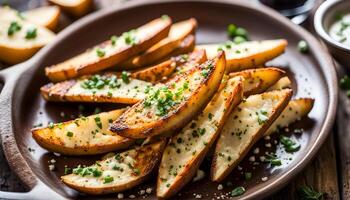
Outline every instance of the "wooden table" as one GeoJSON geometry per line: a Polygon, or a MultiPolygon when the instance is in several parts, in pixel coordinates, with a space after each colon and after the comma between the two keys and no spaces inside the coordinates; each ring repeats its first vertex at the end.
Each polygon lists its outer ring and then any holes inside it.
{"type": "MultiPolygon", "coordinates": [[[[338,107],[337,118],[332,132],[318,154],[305,170],[295,178],[292,182],[279,192],[269,198],[273,200],[289,200],[298,199],[296,190],[302,185],[307,185],[313,187],[315,190],[326,193],[326,199],[350,199],[350,146],[347,146],[347,142],[350,142],[350,100],[346,95],[344,91],[340,91],[338,107]]],[[[14,173],[12,173],[8,166],[0,146],[0,190],[5,191],[26,191],[26,189],[21,183],[14,173]]],[[[112,4],[119,4],[126,0],[99,0],[97,4],[97,8],[112,4]]],[[[71,22],[71,20],[67,18],[61,18],[61,29],[63,28],[71,22]]],[[[312,32],[312,16],[303,26],[312,32]]],[[[346,73],[341,67],[337,66],[338,77],[342,77],[346,73]]],[[[31,6],[37,6],[40,0],[36,0],[31,6]]]]}

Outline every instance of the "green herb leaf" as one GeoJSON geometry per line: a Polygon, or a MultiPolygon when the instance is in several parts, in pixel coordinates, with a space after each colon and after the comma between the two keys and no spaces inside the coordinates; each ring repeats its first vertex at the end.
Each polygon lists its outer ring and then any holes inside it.
{"type": "Polygon", "coordinates": [[[298,50],[302,53],[307,53],[309,49],[308,44],[307,45],[306,41],[302,40],[300,42],[299,40],[298,46],[298,50]]]}
{"type": "Polygon", "coordinates": [[[233,24],[229,24],[227,28],[227,32],[228,36],[234,38],[232,37],[236,36],[236,34],[237,26],[233,24]]]}
{"type": "Polygon", "coordinates": [[[298,188],[298,192],[297,190],[299,197],[303,200],[320,200],[324,199],[324,193],[319,192],[315,191],[312,187],[306,186],[300,186],[302,187],[298,188]]]}
{"type": "Polygon", "coordinates": [[[241,195],[245,193],[245,188],[241,186],[239,187],[237,187],[231,191],[231,195],[232,197],[236,197],[241,195]]]}
{"type": "Polygon", "coordinates": [[[291,153],[295,152],[299,150],[301,146],[294,141],[287,137],[283,135],[280,136],[280,141],[286,151],[287,152],[291,153]]]}
{"type": "Polygon", "coordinates": [[[346,74],[342,79],[341,77],[340,83],[340,87],[343,89],[350,90],[350,76],[349,78],[346,74]]]}
{"type": "Polygon", "coordinates": [[[111,40],[111,44],[114,46],[117,42],[117,38],[118,40],[117,36],[114,35],[110,37],[112,38],[109,40],[111,40]]]}
{"type": "Polygon", "coordinates": [[[240,44],[247,41],[248,40],[244,37],[240,36],[236,36],[235,38],[234,36],[233,42],[236,44],[240,44]]]}
{"type": "Polygon", "coordinates": [[[105,51],[103,49],[99,48],[97,48],[96,51],[97,56],[100,57],[104,57],[105,55],[105,51]]]}
{"type": "Polygon", "coordinates": [[[69,131],[65,134],[69,137],[73,137],[74,133],[69,131]]]}
{"type": "Polygon", "coordinates": [[[28,39],[35,39],[37,36],[37,28],[33,27],[31,27],[27,30],[25,38],[28,39]]]}
{"type": "Polygon", "coordinates": [[[8,36],[12,36],[13,34],[21,30],[21,28],[22,28],[20,24],[19,25],[16,21],[12,21],[10,25],[7,32],[8,36]]]}
{"type": "Polygon", "coordinates": [[[121,77],[124,83],[128,84],[130,81],[129,77],[129,73],[125,71],[123,71],[121,75],[121,77]]]}
{"type": "Polygon", "coordinates": [[[103,183],[105,184],[110,183],[114,181],[114,178],[109,175],[105,177],[104,178],[104,182],[103,183]]]}

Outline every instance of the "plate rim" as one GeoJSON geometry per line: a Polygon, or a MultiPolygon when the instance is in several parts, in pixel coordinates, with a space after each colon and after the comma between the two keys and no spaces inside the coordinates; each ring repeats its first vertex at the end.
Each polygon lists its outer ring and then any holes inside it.
{"type": "MultiPolygon", "coordinates": [[[[17,86],[16,81],[28,69],[42,60],[61,40],[77,30],[95,21],[114,13],[130,9],[134,7],[140,7],[153,4],[164,4],[174,2],[182,2],[186,3],[197,2],[201,2],[217,4],[229,4],[235,6],[245,7],[249,9],[254,9],[262,14],[270,16],[281,23],[289,29],[297,32],[295,34],[300,36],[309,43],[310,51],[317,60],[318,65],[316,68],[320,69],[327,87],[328,93],[328,107],[324,122],[321,126],[314,143],[310,145],[310,149],[299,162],[294,165],[285,173],[280,175],[272,182],[266,182],[266,186],[261,187],[247,195],[241,199],[262,198],[272,194],[290,182],[292,178],[303,170],[310,162],[327,138],[335,121],[335,116],[337,108],[338,90],[338,82],[334,64],[328,52],[325,47],[321,45],[319,41],[307,31],[291,22],[272,9],[252,2],[244,2],[237,0],[206,0],[202,1],[198,0],[143,0],[136,1],[128,2],[120,6],[116,6],[98,11],[78,20],[58,34],[55,40],[50,44],[46,46],[33,57],[29,60],[16,66],[11,67],[0,72],[0,78],[5,82],[0,99],[0,105],[5,105],[4,113],[1,117],[0,124],[0,130],[3,150],[6,158],[11,168],[18,176],[24,184],[32,188],[39,184],[41,181],[28,165],[17,145],[15,137],[12,112],[14,92],[17,86]],[[25,165],[21,167],[16,166],[19,163],[24,163],[25,165]],[[17,76],[10,76],[14,72],[18,72],[17,76]],[[14,153],[19,153],[19,156],[12,157],[14,153]],[[9,119],[10,123],[5,121],[9,119]]],[[[32,68],[39,68],[37,66],[32,68]]]]}

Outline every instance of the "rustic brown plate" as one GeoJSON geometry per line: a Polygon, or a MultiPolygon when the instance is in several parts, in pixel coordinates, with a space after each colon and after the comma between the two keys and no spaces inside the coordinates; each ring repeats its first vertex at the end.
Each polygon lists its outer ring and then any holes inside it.
{"type": "MultiPolygon", "coordinates": [[[[41,123],[45,125],[51,121],[57,122],[69,119],[71,115],[78,115],[78,104],[52,103],[45,102],[39,93],[39,87],[48,82],[44,75],[44,67],[66,59],[105,39],[142,24],[166,13],[176,21],[195,16],[199,23],[199,28],[197,34],[197,43],[223,42],[227,40],[226,28],[229,23],[234,23],[244,27],[249,31],[252,40],[284,38],[288,39],[289,45],[286,53],[269,64],[280,65],[288,71],[290,77],[295,81],[294,90],[297,97],[312,97],[316,99],[314,108],[309,116],[294,126],[305,130],[303,134],[292,132],[286,133],[298,140],[301,144],[301,150],[293,154],[286,154],[277,144],[277,154],[283,158],[283,165],[272,168],[265,164],[252,165],[247,158],[241,165],[243,169],[235,171],[224,183],[224,190],[217,190],[218,184],[210,182],[206,179],[187,185],[175,199],[193,199],[195,194],[199,194],[205,199],[217,197],[230,191],[237,186],[244,186],[247,190],[241,199],[260,199],[275,192],[283,186],[305,167],[315,154],[326,138],[333,124],[337,98],[337,81],[334,67],[330,57],[314,37],[301,28],[295,25],[272,10],[253,4],[246,4],[241,1],[225,0],[187,1],[151,1],[140,3],[139,1],[128,3],[121,7],[103,10],[88,16],[78,21],[59,34],[55,42],[41,50],[35,57],[28,61],[0,72],[0,77],[4,84],[0,100],[1,113],[0,122],[0,131],[5,154],[11,168],[30,189],[29,193],[9,193],[1,192],[0,197],[31,199],[116,199],[116,194],[99,197],[89,197],[68,188],[60,182],[59,176],[63,174],[64,165],[72,167],[82,163],[91,163],[100,156],[82,158],[57,156],[39,147],[31,137],[30,129],[36,124],[41,123]],[[297,49],[297,43],[303,39],[309,44],[310,50],[308,54],[300,54],[297,49]],[[49,171],[47,162],[53,158],[57,161],[55,171],[49,171]],[[253,178],[249,181],[244,180],[243,172],[253,172],[253,178]],[[225,186],[228,181],[232,182],[232,186],[225,186]],[[268,180],[264,182],[260,179],[266,176],[268,180]],[[60,117],[63,110],[65,117],[60,117]]],[[[152,180],[134,189],[123,193],[127,197],[133,193],[139,199],[138,191],[154,184],[155,175],[152,180]]],[[[265,143],[274,143],[274,138],[269,141],[261,141],[259,145],[261,154],[267,151],[273,151],[275,147],[265,148],[265,143]]],[[[84,114],[90,114],[97,105],[91,104],[86,104],[87,110],[84,114]]],[[[103,109],[110,109],[118,107],[118,105],[98,105],[103,109]]],[[[206,160],[200,168],[207,172],[208,165],[206,160]]],[[[155,199],[154,191],[151,195],[146,195],[145,199],[155,199]]]]}

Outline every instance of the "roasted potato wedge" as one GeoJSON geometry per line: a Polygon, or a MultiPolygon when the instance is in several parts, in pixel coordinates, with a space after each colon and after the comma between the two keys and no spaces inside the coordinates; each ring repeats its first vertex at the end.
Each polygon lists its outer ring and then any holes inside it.
{"type": "Polygon", "coordinates": [[[177,134],[171,138],[163,153],[162,159],[159,170],[157,184],[157,197],[163,199],[174,195],[192,179],[208,151],[218,136],[225,121],[231,111],[243,98],[243,77],[235,77],[228,80],[227,84],[212,99],[200,115],[193,120],[187,125],[177,134]]]}
{"type": "Polygon", "coordinates": [[[276,82],[280,80],[285,73],[284,71],[277,68],[260,68],[258,69],[254,69],[246,70],[234,73],[230,73],[230,77],[240,76],[244,77],[244,95],[247,96],[254,94],[262,93],[270,87],[272,87],[276,82]]]}
{"type": "Polygon", "coordinates": [[[287,45],[287,41],[283,39],[278,40],[253,41],[236,44],[232,42],[228,42],[225,44],[208,44],[200,45],[195,48],[200,49],[205,49],[209,58],[213,57],[217,54],[218,50],[224,50],[226,54],[227,64],[226,68],[228,72],[233,72],[251,68],[261,65],[274,58],[278,56],[284,52],[287,45]]]}
{"type": "Polygon", "coordinates": [[[12,9],[7,6],[3,6],[5,7],[0,7],[0,20],[15,21],[26,21],[30,23],[32,23],[36,25],[45,27],[51,30],[55,30],[60,14],[60,9],[56,6],[45,6],[22,12],[12,9]]]}
{"type": "Polygon", "coordinates": [[[91,0],[49,0],[49,2],[58,6],[65,12],[76,17],[79,17],[86,14],[91,10],[93,1],[91,0]]]}
{"type": "Polygon", "coordinates": [[[126,148],[132,144],[134,140],[122,137],[112,133],[108,129],[110,122],[117,119],[126,109],[119,109],[121,110],[116,110],[85,117],[78,118],[74,120],[62,123],[55,124],[51,124],[47,127],[43,128],[36,128],[32,130],[32,135],[38,144],[47,150],[65,155],[91,155],[105,153],[126,148]]]}
{"type": "Polygon", "coordinates": [[[193,52],[189,54],[185,54],[171,58],[171,59],[163,62],[154,66],[150,67],[140,70],[136,71],[131,74],[131,77],[142,80],[154,83],[159,82],[159,81],[168,79],[175,71],[179,71],[182,69],[186,68],[190,68],[198,64],[201,64],[207,60],[206,55],[204,50],[199,50],[193,52]]]}
{"type": "Polygon", "coordinates": [[[182,41],[179,47],[178,47],[173,51],[162,59],[163,60],[169,59],[169,58],[184,54],[190,53],[190,52],[194,51],[195,43],[195,36],[193,35],[189,35],[182,41]]]}
{"type": "Polygon", "coordinates": [[[119,37],[112,37],[111,40],[106,41],[76,56],[61,63],[45,68],[45,71],[50,80],[54,82],[61,81],[76,77],[85,74],[89,74],[103,70],[121,62],[122,62],[131,56],[133,56],[147,49],[167,36],[168,34],[171,23],[171,19],[167,17],[164,17],[153,20],[135,30],[124,33],[119,37]]]}
{"type": "Polygon", "coordinates": [[[26,21],[27,19],[28,21],[38,25],[43,26],[49,29],[54,31],[56,29],[58,22],[60,14],[60,10],[58,6],[43,6],[45,7],[41,7],[23,12],[23,15],[26,21]]]}
{"type": "Polygon", "coordinates": [[[165,38],[159,42],[148,49],[140,55],[138,55],[129,59],[120,65],[124,69],[134,69],[146,66],[152,64],[166,56],[179,47],[183,40],[189,35],[194,33],[197,26],[197,21],[193,18],[187,20],[175,23],[170,27],[169,35],[165,38]]]}
{"type": "Polygon", "coordinates": [[[134,149],[129,150],[121,153],[108,155],[102,160],[95,163],[98,163],[88,167],[83,167],[79,166],[73,170],[73,174],[66,175],[61,177],[62,181],[68,186],[81,192],[97,195],[102,194],[115,193],[129,189],[143,182],[158,164],[162,154],[166,142],[163,140],[134,149]]]}
{"type": "Polygon", "coordinates": [[[146,98],[134,105],[129,109],[118,119],[111,125],[110,129],[111,131],[123,136],[133,138],[142,138],[169,133],[185,125],[204,108],[204,106],[208,103],[215,93],[219,86],[225,70],[225,54],[220,51],[217,57],[193,68],[185,73],[177,76],[170,80],[163,86],[155,90],[150,91],[146,98]]]}
{"type": "Polygon", "coordinates": [[[224,126],[219,136],[216,146],[211,169],[211,180],[217,182],[222,181],[244,157],[252,146],[262,137],[265,132],[284,109],[287,105],[292,95],[292,90],[288,89],[283,90],[278,90],[255,95],[250,96],[243,102],[234,109],[226,121],[224,126]]]}
{"type": "Polygon", "coordinates": [[[15,64],[24,61],[32,56],[41,48],[52,41],[56,35],[48,29],[23,21],[14,21],[0,20],[0,60],[10,64],[15,64]]]}
{"type": "Polygon", "coordinates": [[[134,104],[138,102],[143,99],[146,95],[146,91],[151,87],[158,87],[148,82],[131,78],[126,74],[124,74],[124,81],[123,76],[119,73],[107,73],[101,75],[97,74],[84,76],[78,79],[73,79],[57,83],[56,84],[50,83],[41,87],[41,93],[44,98],[49,101],[60,101],[83,102],[106,102],[113,103],[134,104]]]}
{"type": "Polygon", "coordinates": [[[160,81],[165,77],[167,77],[174,73],[176,67],[176,63],[171,60],[167,60],[159,64],[139,70],[136,71],[131,73],[131,77],[136,79],[143,80],[149,82],[155,83],[160,81]]]}
{"type": "Polygon", "coordinates": [[[291,88],[292,84],[291,80],[286,76],[281,78],[279,78],[281,79],[277,81],[274,85],[267,89],[267,91],[278,90],[284,89],[287,88],[291,88]]]}
{"type": "Polygon", "coordinates": [[[312,108],[314,103],[314,99],[310,98],[299,98],[301,99],[292,100],[289,102],[287,106],[276,120],[265,133],[265,135],[269,135],[277,131],[281,128],[287,127],[291,124],[295,122],[300,120],[301,118],[305,116],[310,112],[312,108]]]}

